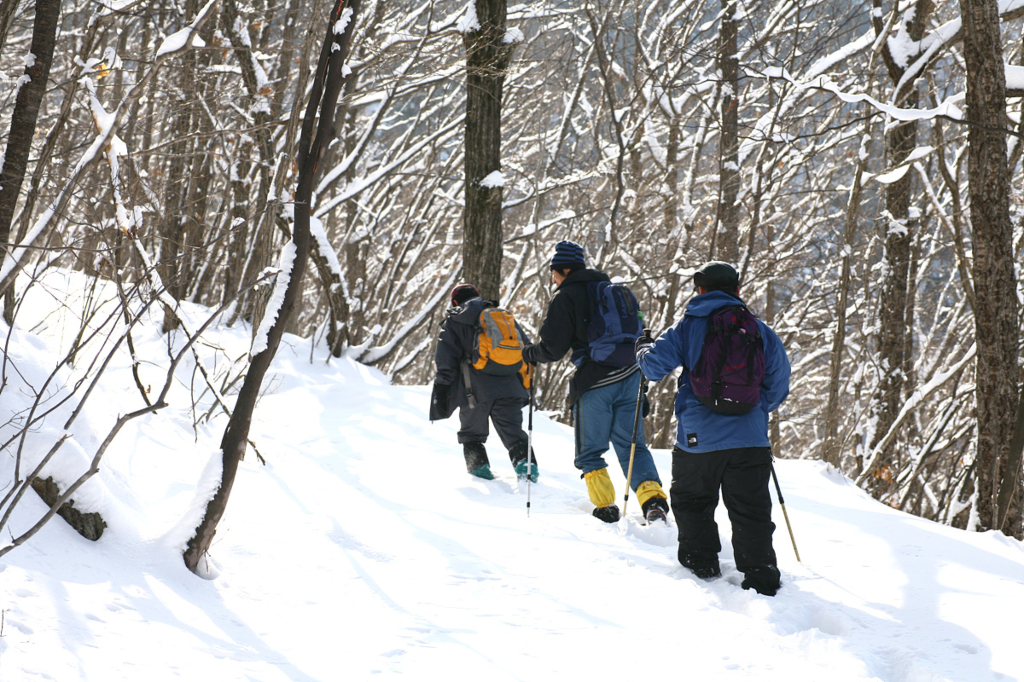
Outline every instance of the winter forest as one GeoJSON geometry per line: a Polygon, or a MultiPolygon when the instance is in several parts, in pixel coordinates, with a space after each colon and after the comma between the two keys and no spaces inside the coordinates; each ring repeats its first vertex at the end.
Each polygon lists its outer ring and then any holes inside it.
{"type": "MultiPolygon", "coordinates": [[[[22,450],[49,410],[52,386],[38,384],[27,409],[2,409],[3,456],[18,460],[13,480],[0,481],[0,528],[32,487],[56,510],[96,469],[121,424],[144,414],[157,419],[171,381],[190,385],[194,423],[259,407],[260,380],[284,331],[309,339],[309,362],[347,356],[409,386],[432,382],[435,337],[453,285],[470,280],[535,332],[552,294],[548,264],[554,244],[568,238],[585,246],[589,264],[629,284],[655,334],[676,322],[693,293],[692,274],[707,259],[729,260],[741,273],[743,299],[782,337],[793,365],[792,392],[770,427],[776,457],[824,460],[884,505],[959,528],[1022,535],[1021,295],[1019,265],[1024,244],[1024,0],[715,0],[565,0],[520,4],[496,0],[239,0],[0,0],[0,245],[4,329],[18,329],[32,294],[55,269],[82,273],[94,287],[78,304],[52,297],[42,323],[72,325],[73,348],[52,372],[73,366],[77,383],[66,387],[68,406],[86,405],[115,348],[133,353],[136,412],[124,414],[84,468],[44,482],[36,475],[65,441],[57,431],[37,455],[22,450]],[[250,323],[255,347],[238,356],[211,346],[212,363],[194,354],[209,327],[250,323]],[[167,355],[138,357],[132,335],[143,314],[160,313],[167,355]],[[208,322],[192,326],[178,310],[185,304],[205,307],[208,322]]],[[[568,361],[539,367],[536,406],[567,421],[568,361]]],[[[673,380],[651,387],[652,411],[645,428],[654,448],[673,445],[673,380]]],[[[244,454],[248,426],[236,413],[224,440],[244,454]]],[[[18,371],[4,353],[0,407],[18,371]]],[[[25,541],[5,534],[0,554],[25,541]]]]}

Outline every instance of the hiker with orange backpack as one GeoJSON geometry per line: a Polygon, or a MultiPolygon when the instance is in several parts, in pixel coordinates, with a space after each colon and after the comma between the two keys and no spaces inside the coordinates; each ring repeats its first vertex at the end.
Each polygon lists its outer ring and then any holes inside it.
{"type": "Polygon", "coordinates": [[[485,444],[489,434],[488,421],[492,423],[508,454],[518,479],[537,482],[538,470],[535,457],[530,456],[528,435],[522,428],[522,408],[529,403],[530,366],[522,361],[522,348],[530,341],[510,312],[499,307],[496,301],[484,300],[473,284],[461,284],[451,291],[451,306],[441,327],[435,354],[436,372],[430,406],[430,421],[449,418],[459,407],[460,419],[458,442],[462,444],[468,473],[489,480],[493,479],[485,444]]]}

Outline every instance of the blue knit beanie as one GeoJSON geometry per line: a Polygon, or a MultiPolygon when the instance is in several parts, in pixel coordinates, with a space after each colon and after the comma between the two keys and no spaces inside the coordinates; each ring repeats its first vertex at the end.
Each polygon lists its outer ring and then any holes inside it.
{"type": "Polygon", "coordinates": [[[571,241],[565,240],[558,243],[555,248],[555,253],[551,260],[550,266],[550,270],[580,269],[585,267],[584,252],[583,247],[571,241]]]}

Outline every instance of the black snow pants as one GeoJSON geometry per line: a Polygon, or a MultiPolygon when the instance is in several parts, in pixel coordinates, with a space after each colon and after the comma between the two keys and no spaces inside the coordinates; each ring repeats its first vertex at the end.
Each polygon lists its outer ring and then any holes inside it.
{"type": "Polygon", "coordinates": [[[460,428],[458,436],[458,443],[478,442],[482,443],[486,441],[489,433],[488,419],[492,422],[498,435],[506,449],[510,449],[518,442],[526,443],[528,436],[522,427],[524,400],[516,397],[505,397],[487,402],[478,402],[475,408],[471,409],[464,406],[460,408],[460,428]]]}
{"type": "Polygon", "coordinates": [[[737,569],[747,575],[758,574],[773,579],[777,588],[779,576],[776,557],[772,544],[772,536],[775,526],[771,519],[771,500],[768,487],[771,469],[771,452],[769,447],[750,447],[699,453],[688,452],[676,447],[673,451],[671,495],[671,506],[678,528],[680,563],[692,569],[718,569],[718,556],[721,546],[717,525],[714,519],[720,489],[732,526],[732,541],[737,569]]]}

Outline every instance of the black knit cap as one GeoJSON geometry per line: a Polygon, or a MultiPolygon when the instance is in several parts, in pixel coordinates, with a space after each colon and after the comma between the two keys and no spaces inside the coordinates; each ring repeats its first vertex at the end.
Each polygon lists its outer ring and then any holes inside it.
{"type": "Polygon", "coordinates": [[[693,276],[695,286],[703,288],[708,291],[714,291],[721,290],[734,293],[739,287],[739,276],[734,267],[727,263],[719,261],[711,261],[701,266],[693,276]]]}
{"type": "Polygon", "coordinates": [[[480,294],[476,287],[471,284],[466,283],[456,286],[452,291],[450,297],[452,306],[458,307],[470,299],[480,296],[480,294]]]}
{"type": "Polygon", "coordinates": [[[579,269],[585,268],[584,252],[583,247],[572,241],[565,240],[558,243],[555,248],[555,253],[551,259],[550,270],[579,269]]]}

